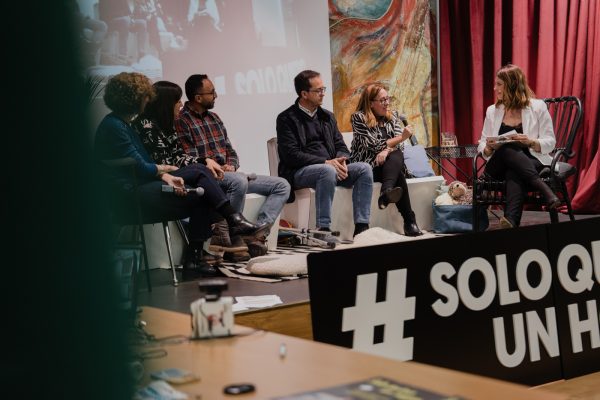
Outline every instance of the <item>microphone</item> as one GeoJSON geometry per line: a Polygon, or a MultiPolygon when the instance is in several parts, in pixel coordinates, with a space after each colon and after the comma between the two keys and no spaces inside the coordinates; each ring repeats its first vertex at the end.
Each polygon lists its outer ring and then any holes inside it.
{"type": "MultiPolygon", "coordinates": [[[[193,193],[197,195],[198,196],[203,196],[205,191],[204,192],[204,188],[200,187],[196,187],[198,188],[184,188],[184,190],[188,193],[193,193]]],[[[165,193],[174,193],[175,191],[175,187],[168,185],[162,185],[162,187],[161,191],[165,193]]]]}
{"type": "Polygon", "coordinates": [[[399,118],[404,125],[404,126],[408,126],[408,123],[406,115],[402,114],[399,114],[399,118]]]}
{"type": "MultiPolygon", "coordinates": [[[[407,125],[408,127],[408,121],[406,115],[402,114],[399,114],[399,118],[406,128],[407,125]]],[[[412,146],[414,146],[418,144],[417,137],[416,139],[415,135],[411,135],[409,139],[410,142],[412,146]]]]}

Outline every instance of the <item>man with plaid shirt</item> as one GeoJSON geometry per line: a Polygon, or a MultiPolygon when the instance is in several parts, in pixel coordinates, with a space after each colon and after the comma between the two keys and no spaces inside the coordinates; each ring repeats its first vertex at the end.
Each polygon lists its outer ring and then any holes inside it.
{"type": "MultiPolygon", "coordinates": [[[[266,200],[259,210],[257,225],[270,226],[276,219],[289,197],[290,191],[290,184],[283,178],[260,175],[250,181],[245,174],[236,172],[239,167],[238,157],[229,140],[226,128],[218,115],[210,111],[214,106],[217,95],[213,84],[206,75],[197,74],[189,77],[185,84],[185,91],[188,99],[175,121],[175,128],[182,146],[187,154],[205,158],[206,164],[220,184],[234,209],[239,212],[243,210],[246,193],[255,193],[265,196],[266,200]]],[[[215,234],[211,240],[210,248],[218,250],[233,246],[243,245],[242,239],[238,237],[229,238],[227,226],[219,222],[215,227],[215,234]]],[[[266,254],[266,246],[262,242],[264,238],[249,238],[246,242],[253,256],[266,254]]],[[[232,261],[241,261],[249,258],[250,255],[237,252],[224,255],[232,261]]]]}

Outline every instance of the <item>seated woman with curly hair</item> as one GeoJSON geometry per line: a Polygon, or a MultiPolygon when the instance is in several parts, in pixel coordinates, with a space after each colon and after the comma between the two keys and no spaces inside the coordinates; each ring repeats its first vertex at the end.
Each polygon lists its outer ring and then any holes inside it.
{"type": "Polygon", "coordinates": [[[237,234],[252,234],[259,228],[248,221],[233,209],[210,172],[202,164],[195,164],[181,168],[172,165],[156,164],[144,147],[138,135],[130,124],[135,117],[155,95],[154,89],[150,80],[141,73],[123,73],[113,76],[105,87],[104,102],[112,112],[105,116],[97,128],[95,142],[95,152],[100,171],[115,204],[120,220],[135,222],[135,181],[131,173],[125,169],[106,166],[105,160],[129,157],[135,161],[135,174],[137,178],[137,189],[143,223],[150,223],[176,219],[190,218],[190,246],[186,254],[185,270],[196,273],[201,276],[210,276],[218,273],[215,267],[201,260],[203,242],[211,236],[210,224],[215,211],[227,220],[231,232],[237,234]],[[186,187],[204,187],[204,196],[187,195],[186,187]],[[175,195],[161,192],[163,184],[171,186],[175,195]]]}

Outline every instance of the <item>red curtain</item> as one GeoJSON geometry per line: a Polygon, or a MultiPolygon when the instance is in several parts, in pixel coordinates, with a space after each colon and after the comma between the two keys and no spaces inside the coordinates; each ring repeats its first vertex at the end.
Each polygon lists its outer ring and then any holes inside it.
{"type": "Polygon", "coordinates": [[[596,0],[440,0],[439,14],[440,34],[440,130],[455,132],[460,144],[476,143],[480,137],[486,108],[494,102],[493,87],[496,69],[507,63],[519,65],[527,75],[529,83],[538,98],[574,95],[582,100],[584,113],[582,127],[574,145],[576,156],[573,161],[579,173],[569,181],[573,209],[579,213],[600,213],[600,150],[600,2],[596,0]]]}

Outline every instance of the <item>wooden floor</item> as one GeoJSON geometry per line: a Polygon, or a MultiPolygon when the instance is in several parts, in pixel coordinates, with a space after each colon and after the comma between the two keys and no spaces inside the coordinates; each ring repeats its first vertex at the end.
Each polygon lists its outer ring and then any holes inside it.
{"type": "MultiPolygon", "coordinates": [[[[249,281],[223,277],[228,282],[228,288],[222,296],[245,296],[278,295],[284,304],[268,308],[235,313],[235,323],[255,328],[307,339],[312,339],[312,328],[310,314],[308,287],[308,279],[302,279],[271,283],[249,281]]],[[[148,306],[185,313],[189,313],[190,304],[202,296],[199,290],[197,281],[180,282],[178,287],[174,287],[171,283],[171,270],[160,269],[151,271],[151,280],[153,284],[153,290],[148,292],[145,286],[145,280],[139,279],[141,288],[138,297],[138,305],[143,306],[148,306]]]]}

